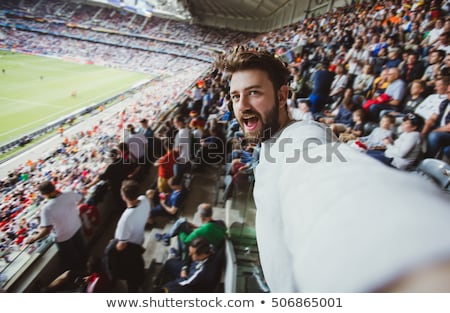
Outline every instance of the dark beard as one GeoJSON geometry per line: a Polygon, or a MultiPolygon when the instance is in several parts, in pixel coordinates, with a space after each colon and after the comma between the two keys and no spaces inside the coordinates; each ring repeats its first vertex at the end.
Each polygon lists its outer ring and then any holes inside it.
{"type": "MultiPolygon", "coordinates": [[[[250,142],[256,144],[263,142],[268,139],[279,130],[280,126],[279,121],[279,101],[277,97],[275,100],[275,105],[266,117],[268,119],[265,121],[263,120],[261,115],[257,114],[258,118],[262,125],[261,129],[256,132],[249,133],[245,133],[245,138],[250,142]]],[[[246,129],[243,126],[242,129],[246,129]]]]}

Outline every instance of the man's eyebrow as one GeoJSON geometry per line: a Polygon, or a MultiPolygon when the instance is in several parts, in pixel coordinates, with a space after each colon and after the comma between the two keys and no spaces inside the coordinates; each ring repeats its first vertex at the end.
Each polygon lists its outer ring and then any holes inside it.
{"type": "MultiPolygon", "coordinates": [[[[243,89],[246,91],[252,89],[258,89],[262,88],[262,86],[257,84],[255,85],[248,86],[243,89]]],[[[230,94],[232,94],[238,92],[237,90],[230,90],[230,94]]]]}

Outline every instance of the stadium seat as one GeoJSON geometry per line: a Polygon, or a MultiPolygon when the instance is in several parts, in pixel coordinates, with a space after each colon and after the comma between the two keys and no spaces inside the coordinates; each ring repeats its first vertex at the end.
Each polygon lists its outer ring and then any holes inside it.
{"type": "Polygon", "coordinates": [[[421,161],[416,169],[417,172],[426,176],[433,180],[437,184],[445,191],[450,192],[450,165],[443,161],[436,159],[427,158],[421,161]]]}

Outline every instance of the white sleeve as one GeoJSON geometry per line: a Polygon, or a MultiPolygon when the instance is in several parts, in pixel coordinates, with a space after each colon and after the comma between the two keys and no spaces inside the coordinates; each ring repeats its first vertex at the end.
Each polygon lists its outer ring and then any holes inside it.
{"type": "Polygon", "coordinates": [[[367,292],[382,286],[405,271],[443,255],[450,256],[450,237],[448,199],[435,186],[419,177],[388,168],[379,162],[364,155],[350,152],[348,147],[341,145],[340,150],[344,156],[345,162],[333,157],[326,162],[327,149],[324,144],[310,152],[324,156],[322,162],[284,165],[276,184],[279,191],[280,205],[276,209],[281,213],[282,233],[288,252],[285,257],[289,259],[289,267],[278,271],[292,271],[294,281],[292,285],[304,292],[367,292]],[[375,194],[384,195],[383,204],[372,200],[375,194]],[[385,182],[389,176],[389,185],[385,182]]]}
{"type": "Polygon", "coordinates": [[[398,157],[403,158],[417,145],[418,141],[418,136],[416,136],[415,132],[413,133],[404,133],[396,140],[395,140],[393,145],[388,145],[387,148],[386,152],[386,156],[391,157],[398,157]]]}

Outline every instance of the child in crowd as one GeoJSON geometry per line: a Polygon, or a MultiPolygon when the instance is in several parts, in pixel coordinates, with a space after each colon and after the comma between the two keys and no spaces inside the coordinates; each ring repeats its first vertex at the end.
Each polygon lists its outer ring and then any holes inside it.
{"type": "Polygon", "coordinates": [[[296,120],[300,120],[309,121],[313,120],[313,115],[310,109],[310,105],[308,102],[302,101],[298,103],[298,108],[295,108],[289,107],[289,112],[291,116],[292,119],[296,120]]]}
{"type": "Polygon", "coordinates": [[[363,144],[370,150],[381,150],[385,151],[386,147],[384,143],[384,139],[393,137],[393,129],[395,122],[395,117],[388,113],[384,115],[381,119],[379,123],[379,127],[377,127],[367,136],[359,138],[359,142],[363,144]]]}
{"type": "Polygon", "coordinates": [[[358,109],[352,113],[352,122],[351,126],[347,128],[344,132],[339,135],[339,140],[343,142],[347,142],[351,140],[354,140],[359,137],[363,135],[364,131],[364,112],[362,109],[358,109]]]}

